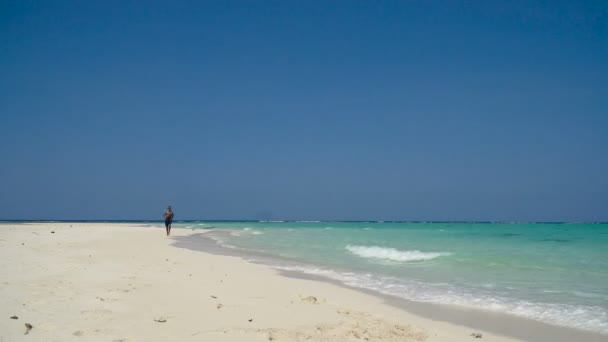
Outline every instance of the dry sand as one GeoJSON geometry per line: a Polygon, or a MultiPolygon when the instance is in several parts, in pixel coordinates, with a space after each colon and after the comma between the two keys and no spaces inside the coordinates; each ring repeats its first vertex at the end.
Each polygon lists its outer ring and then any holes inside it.
{"type": "MultiPolygon", "coordinates": [[[[173,240],[165,236],[164,229],[122,224],[82,223],[35,223],[35,224],[0,225],[0,342],[21,341],[398,341],[486,341],[503,342],[517,340],[453,324],[420,317],[386,304],[378,297],[324,282],[284,277],[268,267],[249,263],[239,258],[199,252],[172,246],[173,240]],[[471,336],[474,331],[483,334],[481,340],[471,336]],[[27,322],[32,325],[31,331],[25,336],[27,322]]],[[[174,229],[171,233],[176,236],[190,235],[193,231],[174,229]]]]}

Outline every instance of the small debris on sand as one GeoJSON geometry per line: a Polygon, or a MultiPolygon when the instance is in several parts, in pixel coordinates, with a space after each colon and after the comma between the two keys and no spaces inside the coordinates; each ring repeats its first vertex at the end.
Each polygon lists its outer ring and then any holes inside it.
{"type": "Polygon", "coordinates": [[[210,297],[215,299],[219,298],[217,296],[213,295],[212,295],[210,297]]]}
{"type": "Polygon", "coordinates": [[[248,322],[252,322],[253,320],[254,319],[249,319],[248,322]]]}
{"type": "Polygon", "coordinates": [[[475,338],[482,338],[482,334],[480,333],[475,333],[475,332],[470,335],[471,336],[475,338]]]}
{"type": "Polygon", "coordinates": [[[217,304],[216,308],[219,309],[221,309],[223,306],[221,303],[219,304],[217,304]]]}
{"type": "Polygon", "coordinates": [[[34,327],[29,323],[25,323],[26,330],[24,334],[26,335],[29,334],[30,330],[34,327]]]}
{"type": "Polygon", "coordinates": [[[51,231],[52,234],[56,233],[54,232],[56,231],[51,231]]]}
{"type": "Polygon", "coordinates": [[[167,318],[163,317],[158,317],[160,318],[155,318],[154,321],[156,322],[163,323],[167,322],[167,318]]]}
{"type": "Polygon", "coordinates": [[[10,319],[12,319],[17,320],[18,318],[18,316],[11,316],[10,319]]]}
{"type": "Polygon", "coordinates": [[[317,298],[314,296],[307,296],[309,297],[301,298],[301,301],[313,304],[317,304],[318,302],[317,298]]]}
{"type": "Polygon", "coordinates": [[[82,331],[76,331],[71,335],[77,336],[81,336],[85,333],[82,331]]]}

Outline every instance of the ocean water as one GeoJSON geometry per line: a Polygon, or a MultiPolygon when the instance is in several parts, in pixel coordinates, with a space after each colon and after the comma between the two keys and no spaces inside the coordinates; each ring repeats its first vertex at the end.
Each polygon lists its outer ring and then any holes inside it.
{"type": "Polygon", "coordinates": [[[278,258],[271,265],[277,268],[328,277],[348,285],[417,301],[456,305],[501,312],[557,325],[608,334],[608,224],[502,223],[417,223],[395,222],[189,222],[176,224],[177,227],[201,229],[216,228],[207,234],[224,247],[259,252],[278,258]]]}

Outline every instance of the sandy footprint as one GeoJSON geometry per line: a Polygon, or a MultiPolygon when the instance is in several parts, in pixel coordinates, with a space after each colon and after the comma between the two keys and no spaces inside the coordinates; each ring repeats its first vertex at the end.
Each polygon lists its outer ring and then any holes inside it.
{"type": "Polygon", "coordinates": [[[320,299],[314,296],[309,296],[305,297],[301,295],[300,296],[300,300],[303,302],[311,304],[319,304],[324,303],[327,301],[324,299],[320,299]]]}

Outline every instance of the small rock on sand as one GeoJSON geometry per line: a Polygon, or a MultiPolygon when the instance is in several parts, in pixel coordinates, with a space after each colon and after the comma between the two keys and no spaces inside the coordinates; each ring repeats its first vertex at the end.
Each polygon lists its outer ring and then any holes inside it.
{"type": "Polygon", "coordinates": [[[158,317],[160,318],[155,318],[154,321],[156,322],[163,323],[167,322],[167,318],[163,317],[158,317]]]}
{"type": "Polygon", "coordinates": [[[475,338],[482,338],[482,334],[480,333],[475,333],[475,332],[470,335],[471,336],[475,338]]]}
{"type": "Polygon", "coordinates": [[[16,319],[14,320],[18,319],[18,316],[12,316],[9,318],[14,319],[16,319]]]}
{"type": "Polygon", "coordinates": [[[29,334],[30,330],[34,327],[31,324],[27,323],[25,323],[26,330],[25,335],[29,334]]]}

